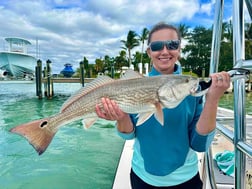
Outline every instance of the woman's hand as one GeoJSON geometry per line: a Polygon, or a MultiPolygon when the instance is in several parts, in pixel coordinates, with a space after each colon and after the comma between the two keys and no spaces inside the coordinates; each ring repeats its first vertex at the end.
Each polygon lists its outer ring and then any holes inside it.
{"type": "Polygon", "coordinates": [[[211,79],[212,79],[212,83],[207,93],[206,98],[207,99],[212,100],[216,100],[218,101],[225,92],[230,86],[230,75],[226,72],[218,72],[220,73],[215,73],[210,75],[211,79]]]}
{"type": "Polygon", "coordinates": [[[111,100],[108,98],[102,98],[102,107],[101,107],[98,105],[96,105],[96,112],[99,117],[104,119],[109,120],[117,121],[117,130],[123,133],[130,133],[134,131],[133,125],[131,121],[130,116],[126,113],[122,111],[116,103],[115,101],[111,100]]]}
{"type": "Polygon", "coordinates": [[[96,105],[96,112],[99,117],[108,120],[114,120],[118,121],[123,119],[124,117],[128,115],[120,109],[118,105],[117,105],[115,101],[111,100],[108,98],[101,98],[103,106],[101,107],[98,106],[100,105],[96,105]]]}

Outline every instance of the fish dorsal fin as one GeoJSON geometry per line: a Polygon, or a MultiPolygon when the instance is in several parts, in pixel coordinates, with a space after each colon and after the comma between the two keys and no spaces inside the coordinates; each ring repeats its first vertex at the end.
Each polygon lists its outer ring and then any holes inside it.
{"type": "Polygon", "coordinates": [[[156,107],[156,111],[154,115],[157,121],[163,126],[164,124],[164,117],[162,109],[163,109],[162,105],[160,103],[156,103],[155,105],[156,107]]]}
{"type": "Polygon", "coordinates": [[[129,70],[126,70],[124,74],[122,75],[121,79],[132,79],[139,78],[143,78],[144,76],[137,72],[131,69],[127,69],[129,70]]]}
{"type": "Polygon", "coordinates": [[[64,112],[66,109],[68,107],[74,102],[83,96],[96,88],[105,84],[110,83],[114,81],[115,80],[107,76],[100,76],[96,78],[96,79],[89,83],[84,87],[83,87],[74,94],[65,102],[64,103],[61,108],[60,112],[64,112]]]}

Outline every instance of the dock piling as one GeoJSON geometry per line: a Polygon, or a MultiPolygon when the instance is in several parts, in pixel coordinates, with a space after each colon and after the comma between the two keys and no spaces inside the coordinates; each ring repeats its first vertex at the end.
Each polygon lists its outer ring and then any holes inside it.
{"type": "Polygon", "coordinates": [[[47,98],[50,99],[53,97],[53,92],[54,94],[53,89],[53,84],[52,79],[51,75],[52,77],[51,70],[51,61],[49,60],[48,59],[46,63],[47,77],[47,98]]]}
{"type": "MultiPolygon", "coordinates": [[[[48,92],[47,91],[47,82],[46,81],[48,80],[44,80],[43,84],[44,82],[44,96],[47,96],[48,92]]],[[[44,67],[43,74],[43,78],[47,78],[47,71],[46,67],[44,67]]]]}
{"type": "Polygon", "coordinates": [[[41,98],[42,100],[42,61],[40,60],[37,61],[37,66],[35,68],[36,84],[36,94],[40,100],[41,98]]]}
{"type": "Polygon", "coordinates": [[[85,74],[84,69],[84,63],[82,62],[80,62],[80,79],[82,87],[84,87],[85,82],[84,81],[84,72],[85,74]]]}
{"type": "Polygon", "coordinates": [[[43,61],[39,60],[37,61],[37,65],[35,69],[36,79],[36,94],[40,100],[41,99],[43,98],[43,91],[44,93],[44,97],[47,97],[47,99],[52,99],[54,95],[54,83],[80,83],[84,88],[85,82],[90,82],[94,79],[92,78],[85,78],[84,75],[85,74],[84,63],[80,62],[80,71],[79,78],[58,78],[53,77],[52,72],[51,65],[51,61],[49,60],[46,61],[46,67],[45,65],[42,71],[42,62],[43,61]],[[43,90],[42,88],[42,84],[44,84],[43,90]]]}

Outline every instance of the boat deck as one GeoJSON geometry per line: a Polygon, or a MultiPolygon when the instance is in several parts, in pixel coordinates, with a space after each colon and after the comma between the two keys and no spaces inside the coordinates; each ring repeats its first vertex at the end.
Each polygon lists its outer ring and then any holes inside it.
{"type": "Polygon", "coordinates": [[[117,170],[113,187],[113,189],[129,189],[131,188],[130,183],[130,178],[129,178],[131,167],[131,161],[133,153],[133,148],[134,140],[126,140],[125,142],[121,156],[117,170]]]}

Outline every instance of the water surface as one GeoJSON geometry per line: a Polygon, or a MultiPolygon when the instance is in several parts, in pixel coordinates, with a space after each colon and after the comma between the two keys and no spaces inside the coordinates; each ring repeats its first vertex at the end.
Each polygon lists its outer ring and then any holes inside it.
{"type": "Polygon", "coordinates": [[[56,96],[51,100],[44,99],[38,100],[35,93],[35,84],[0,84],[0,188],[9,189],[67,189],[72,188],[76,189],[80,188],[91,189],[111,189],[118,162],[124,141],[116,135],[114,123],[100,120],[92,127],[88,130],[83,129],[81,121],[76,121],[60,129],[44,154],[38,156],[34,149],[28,143],[25,139],[18,135],[10,133],[8,130],[16,125],[36,119],[43,118],[58,112],[63,102],[75,91],[80,88],[80,84],[54,84],[56,96]]]}
{"type": "MultiPolygon", "coordinates": [[[[95,125],[88,130],[84,130],[80,121],[76,121],[61,128],[44,154],[39,157],[32,147],[25,139],[18,135],[10,133],[9,129],[19,124],[49,116],[58,112],[63,102],[72,94],[81,87],[79,84],[55,84],[54,87],[56,96],[51,100],[44,99],[38,100],[35,93],[35,84],[4,84],[0,83],[0,188],[7,189],[67,189],[71,188],[76,189],[111,189],[113,182],[118,162],[124,141],[115,134],[114,122],[108,122],[100,119],[95,125]]],[[[226,108],[233,109],[233,94],[225,94],[220,101],[220,106],[226,108]]],[[[252,115],[252,95],[248,92],[246,104],[246,112],[252,115]]]]}

